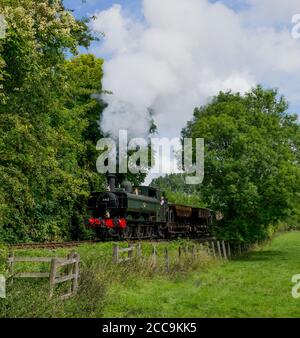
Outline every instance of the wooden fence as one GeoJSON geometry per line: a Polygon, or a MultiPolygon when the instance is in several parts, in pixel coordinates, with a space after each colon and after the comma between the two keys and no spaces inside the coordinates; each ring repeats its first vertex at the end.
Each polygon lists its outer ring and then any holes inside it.
{"type": "Polygon", "coordinates": [[[80,258],[79,254],[75,252],[71,252],[66,258],[40,257],[16,257],[13,252],[10,252],[8,260],[10,278],[49,278],[49,282],[50,290],[49,297],[52,298],[54,294],[55,286],[62,283],[69,281],[68,291],[69,292],[59,297],[62,299],[66,299],[73,295],[77,292],[78,288],[79,268],[80,258]],[[18,272],[14,273],[15,263],[27,263],[29,262],[34,263],[49,263],[50,267],[49,272],[18,272]],[[61,274],[61,267],[66,267],[67,273],[61,274]]]}
{"type": "MultiPolygon", "coordinates": [[[[248,251],[250,247],[246,245],[239,243],[233,243],[222,241],[213,240],[205,241],[199,244],[185,245],[178,247],[178,259],[184,258],[188,258],[194,261],[202,258],[204,252],[211,257],[218,259],[221,259],[225,261],[229,260],[243,253],[248,251]]],[[[133,245],[129,243],[127,248],[120,248],[118,244],[114,244],[113,249],[113,262],[117,264],[133,260],[135,258],[139,258],[143,257],[142,252],[142,248],[141,243],[133,245]]],[[[171,261],[170,256],[170,249],[166,247],[163,252],[163,258],[165,262],[165,271],[170,272],[171,261]]],[[[154,267],[157,265],[158,253],[156,245],[152,245],[151,262],[151,266],[154,267]]],[[[174,252],[173,255],[174,258],[174,252]]]]}
{"type": "MultiPolygon", "coordinates": [[[[73,251],[65,258],[51,257],[17,257],[10,251],[8,261],[9,273],[12,280],[15,278],[49,278],[49,298],[53,298],[56,285],[68,282],[68,287],[67,292],[59,297],[62,299],[66,299],[76,294],[78,287],[80,255],[73,251]],[[49,272],[31,272],[21,271],[20,266],[15,273],[15,263],[49,263],[49,272]]],[[[210,240],[200,242],[187,245],[178,246],[178,254],[173,252],[171,254],[171,249],[167,247],[161,252],[159,257],[156,245],[153,245],[150,257],[150,262],[151,268],[155,269],[158,265],[164,269],[169,274],[171,270],[172,258],[179,262],[183,258],[188,259],[187,263],[203,259],[203,252],[209,256],[218,259],[229,260],[246,252],[252,247],[248,245],[240,243],[233,243],[222,241],[210,240]]],[[[130,261],[138,260],[147,257],[142,255],[142,246],[139,242],[138,244],[128,244],[128,248],[123,248],[116,244],[113,245],[113,263],[118,264],[130,261]]]]}
{"type": "Polygon", "coordinates": [[[128,244],[128,248],[121,248],[117,245],[119,244],[114,244],[113,249],[113,262],[117,264],[124,262],[129,261],[137,257],[141,257],[141,245],[140,243],[136,245],[128,244]]]}

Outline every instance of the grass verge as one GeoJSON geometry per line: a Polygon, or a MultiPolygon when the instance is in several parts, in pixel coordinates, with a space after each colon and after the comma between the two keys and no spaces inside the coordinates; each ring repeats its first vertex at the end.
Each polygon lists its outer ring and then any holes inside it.
{"type": "MultiPolygon", "coordinates": [[[[134,263],[115,265],[111,263],[112,244],[108,243],[76,248],[82,258],[80,288],[77,296],[64,302],[59,301],[57,297],[50,301],[47,298],[47,284],[42,281],[33,281],[19,280],[8,286],[8,298],[0,301],[0,317],[7,317],[300,317],[300,300],[291,297],[292,284],[291,279],[293,275],[300,273],[300,231],[277,235],[270,243],[248,254],[228,262],[217,261],[203,254],[196,262],[184,257],[180,262],[175,257],[180,241],[168,245],[174,253],[171,259],[171,271],[167,275],[162,258],[154,270],[147,259],[134,263]]],[[[46,250],[31,250],[18,253],[26,255],[48,255],[53,256],[54,252],[46,250]]],[[[65,256],[69,250],[59,249],[54,254],[65,256]]],[[[159,256],[163,257],[164,244],[158,244],[159,256]]],[[[151,247],[146,245],[144,251],[150,253],[151,247]]]]}

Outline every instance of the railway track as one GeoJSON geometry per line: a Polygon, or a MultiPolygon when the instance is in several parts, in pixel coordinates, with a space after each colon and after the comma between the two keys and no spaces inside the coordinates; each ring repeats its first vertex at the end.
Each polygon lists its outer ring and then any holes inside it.
{"type": "MultiPolygon", "coordinates": [[[[58,242],[53,242],[29,243],[25,243],[15,244],[9,245],[9,248],[14,249],[53,249],[62,248],[75,247],[84,244],[90,244],[101,243],[101,241],[93,240],[86,241],[88,240],[84,241],[80,241],[58,242]]],[[[155,244],[156,243],[163,243],[163,242],[167,243],[172,241],[175,239],[144,239],[143,241],[146,242],[155,244]]],[[[205,238],[191,239],[191,240],[195,242],[201,243],[209,241],[215,239],[212,237],[203,237],[205,238]]],[[[134,239],[126,242],[135,243],[141,242],[141,240],[136,239],[134,239]]]]}
{"type": "Polygon", "coordinates": [[[25,243],[15,244],[9,245],[9,248],[14,249],[44,249],[42,248],[49,249],[63,248],[70,247],[75,247],[84,244],[94,244],[98,242],[99,241],[72,241],[68,242],[52,242],[42,243],[44,242],[38,243],[25,243]]]}

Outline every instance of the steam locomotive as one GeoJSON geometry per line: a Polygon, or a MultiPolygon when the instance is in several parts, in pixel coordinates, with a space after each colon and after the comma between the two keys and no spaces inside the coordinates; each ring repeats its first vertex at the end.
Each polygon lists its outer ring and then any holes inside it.
{"type": "Polygon", "coordinates": [[[115,175],[108,175],[108,191],[102,192],[93,192],[89,200],[89,218],[87,221],[87,227],[94,229],[97,238],[101,240],[107,238],[124,239],[128,240],[133,239],[157,239],[183,237],[196,238],[209,236],[212,225],[213,218],[213,214],[210,209],[198,208],[170,203],[166,201],[163,194],[158,190],[152,187],[144,186],[133,187],[130,182],[124,181],[119,188],[115,188],[115,175]]]}

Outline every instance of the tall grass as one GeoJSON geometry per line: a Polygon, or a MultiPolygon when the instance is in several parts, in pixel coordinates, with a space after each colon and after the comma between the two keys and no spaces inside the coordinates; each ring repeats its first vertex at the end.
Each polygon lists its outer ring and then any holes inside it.
{"type": "MultiPolygon", "coordinates": [[[[112,251],[113,243],[104,243],[92,245],[84,245],[75,249],[81,255],[79,287],[78,293],[70,299],[62,301],[59,296],[65,292],[66,285],[57,286],[53,300],[49,298],[49,287],[47,279],[13,279],[8,279],[7,286],[7,298],[0,301],[0,317],[102,317],[104,308],[110,300],[115,286],[130,288],[135,288],[137,282],[145,281],[158,276],[168,280],[179,278],[185,278],[190,272],[219,263],[198,246],[197,256],[193,258],[191,251],[185,253],[182,249],[180,258],[178,248],[192,245],[187,241],[177,241],[169,243],[158,243],[156,247],[157,251],[156,263],[154,266],[152,254],[153,246],[146,243],[142,243],[142,257],[135,256],[131,261],[115,264],[112,260],[112,251]],[[168,249],[170,262],[168,270],[166,265],[165,252],[166,247],[168,249]]],[[[65,257],[70,250],[63,249],[47,250],[19,250],[15,251],[15,256],[40,256],[65,257]]],[[[21,263],[15,266],[15,272],[21,271],[47,271],[50,267],[45,263],[21,263]]],[[[120,243],[120,247],[125,247],[127,243],[120,243]]]]}

